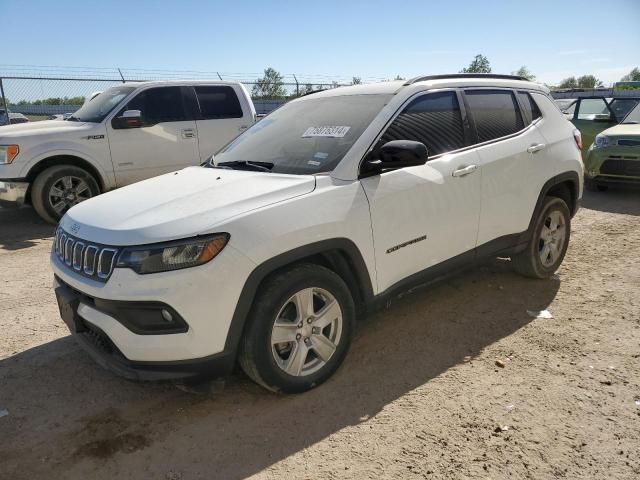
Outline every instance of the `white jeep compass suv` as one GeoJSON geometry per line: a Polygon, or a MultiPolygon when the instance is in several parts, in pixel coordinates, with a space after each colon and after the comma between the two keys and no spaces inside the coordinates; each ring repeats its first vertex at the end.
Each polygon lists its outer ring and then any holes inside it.
{"type": "Polygon", "coordinates": [[[293,100],[240,135],[206,164],[173,172],[96,197],[71,208],[59,223],[51,256],[61,316],[95,361],[128,378],[155,380],[226,374],[238,363],[254,381],[273,391],[302,392],[328,379],[346,358],[358,316],[407,288],[441,277],[483,257],[510,256],[517,271],[534,278],[549,278],[562,262],[569,240],[571,219],[579,207],[583,175],[579,134],[554,105],[545,87],[512,76],[456,74],[333,89],[293,100]]]}

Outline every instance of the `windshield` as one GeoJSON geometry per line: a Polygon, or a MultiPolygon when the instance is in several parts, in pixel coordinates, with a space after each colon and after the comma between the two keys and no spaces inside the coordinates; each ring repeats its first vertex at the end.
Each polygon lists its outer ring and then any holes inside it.
{"type": "Polygon", "coordinates": [[[609,105],[613,111],[617,119],[624,119],[627,114],[635,107],[639,100],[633,99],[614,99],[609,105]]]}
{"type": "Polygon", "coordinates": [[[635,108],[627,115],[622,123],[625,124],[640,124],[640,103],[635,106],[635,108]]]}
{"type": "Polygon", "coordinates": [[[136,87],[130,86],[120,86],[111,88],[101,93],[91,100],[87,102],[67,120],[76,121],[98,123],[102,121],[124,98],[134,91],[136,87]]]}
{"type": "Polygon", "coordinates": [[[311,98],[290,102],[258,122],[228,145],[214,158],[215,166],[233,168],[251,168],[265,170],[277,173],[302,174],[312,174],[332,171],[392,96],[375,94],[311,98]]]}

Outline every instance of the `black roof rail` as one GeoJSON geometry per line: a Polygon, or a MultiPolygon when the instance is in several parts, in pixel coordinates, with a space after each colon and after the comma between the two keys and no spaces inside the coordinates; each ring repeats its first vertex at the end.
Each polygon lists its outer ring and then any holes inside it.
{"type": "Polygon", "coordinates": [[[304,97],[309,95],[321,92],[328,90],[330,89],[328,88],[323,88],[325,89],[320,89],[307,92],[300,95],[300,97],[304,97]]]}
{"type": "Polygon", "coordinates": [[[407,86],[422,81],[433,80],[450,79],[473,78],[503,79],[510,80],[519,80],[528,81],[526,78],[519,76],[503,74],[479,73],[459,73],[455,74],[448,74],[434,75],[420,76],[409,79],[402,85],[407,86]]]}

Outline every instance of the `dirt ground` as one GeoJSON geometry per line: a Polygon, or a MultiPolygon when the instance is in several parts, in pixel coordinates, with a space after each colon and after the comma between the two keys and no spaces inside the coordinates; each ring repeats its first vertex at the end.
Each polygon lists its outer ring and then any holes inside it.
{"type": "Polygon", "coordinates": [[[279,396],[264,391],[239,374],[201,389],[201,393],[187,393],[171,385],[137,384],[122,380],[99,368],[76,346],[59,317],[51,286],[52,273],[48,265],[52,228],[40,222],[30,209],[0,209],[0,479],[208,479],[455,478],[640,478],[640,191],[614,191],[587,195],[574,223],[570,250],[556,278],[546,281],[525,280],[510,271],[508,260],[497,260],[401,299],[388,309],[361,322],[350,356],[335,377],[315,391],[296,396],[279,396]],[[548,309],[554,318],[533,318],[526,311],[548,309]]]}

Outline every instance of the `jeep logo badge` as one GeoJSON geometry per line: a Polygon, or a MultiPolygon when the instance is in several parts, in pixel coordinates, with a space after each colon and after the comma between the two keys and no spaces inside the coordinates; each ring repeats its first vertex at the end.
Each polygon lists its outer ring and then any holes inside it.
{"type": "Polygon", "coordinates": [[[73,223],[71,227],[70,226],[70,230],[73,234],[77,234],[80,229],[80,225],[77,223],[73,223]]]}

